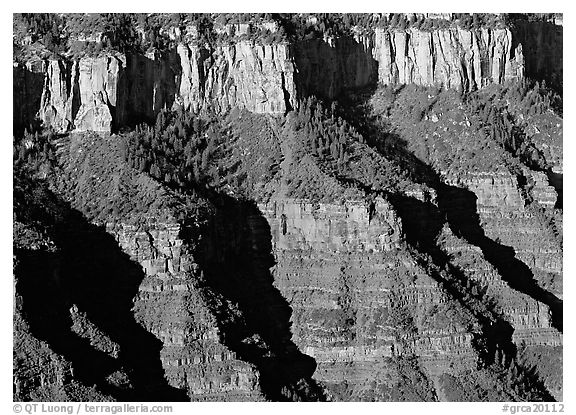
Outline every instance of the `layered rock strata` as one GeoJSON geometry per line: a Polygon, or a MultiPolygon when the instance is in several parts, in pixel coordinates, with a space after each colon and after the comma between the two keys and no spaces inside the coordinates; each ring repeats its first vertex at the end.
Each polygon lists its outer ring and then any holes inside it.
{"type": "MultiPolygon", "coordinates": [[[[354,391],[349,399],[361,399],[361,390],[368,387],[376,371],[394,372],[394,362],[403,356],[416,355],[429,374],[458,373],[464,370],[478,358],[472,344],[473,333],[469,332],[464,321],[465,312],[451,321],[444,320],[445,313],[453,307],[439,286],[416,262],[406,250],[398,217],[388,202],[379,198],[372,208],[364,202],[349,201],[344,204],[313,204],[304,200],[283,199],[259,206],[270,225],[275,257],[274,283],[290,303],[293,310],[292,322],[294,341],[302,351],[315,358],[318,365],[314,378],[325,384],[337,399],[344,399],[338,392],[343,384],[350,385],[354,391]]],[[[372,399],[390,399],[388,395],[376,393],[372,399]]]]}
{"type": "Polygon", "coordinates": [[[146,276],[140,285],[134,306],[135,316],[145,328],[161,340],[164,345],[160,356],[169,385],[186,390],[191,400],[225,400],[229,401],[262,400],[257,370],[250,364],[240,360],[235,353],[221,343],[221,337],[215,317],[211,314],[193,273],[197,267],[187,246],[179,236],[181,226],[176,223],[162,223],[150,218],[144,228],[120,223],[109,223],[106,230],[115,236],[120,246],[132,259],[141,264],[146,276]]]}
{"type": "Polygon", "coordinates": [[[562,242],[560,233],[555,231],[557,227],[552,218],[557,195],[548,182],[543,173],[528,171],[532,185],[529,194],[524,194],[517,177],[509,173],[492,174],[486,173],[470,174],[450,182],[470,189],[476,196],[477,209],[482,229],[489,238],[503,245],[513,248],[517,257],[531,269],[540,286],[560,298],[562,297],[562,242]],[[542,209],[536,208],[526,203],[526,197],[531,197],[542,209]]]}

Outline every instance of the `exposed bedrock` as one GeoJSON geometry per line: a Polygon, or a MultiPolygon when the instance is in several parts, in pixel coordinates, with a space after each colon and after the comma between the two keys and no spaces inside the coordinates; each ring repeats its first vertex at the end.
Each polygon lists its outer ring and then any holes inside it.
{"type": "Polygon", "coordinates": [[[262,400],[258,371],[250,364],[241,360],[236,354],[222,343],[222,334],[219,323],[213,313],[209,298],[205,297],[197,272],[198,267],[188,245],[180,236],[181,227],[178,223],[162,222],[150,216],[143,227],[120,223],[109,223],[106,228],[117,240],[120,247],[142,266],[145,275],[135,299],[134,314],[143,326],[164,343],[160,355],[166,378],[171,385],[186,392],[191,400],[262,400]]]}
{"type": "Polygon", "coordinates": [[[405,249],[399,218],[388,202],[380,198],[372,205],[362,201],[339,204],[314,204],[305,200],[279,199],[259,207],[270,225],[273,250],[277,261],[274,271],[274,283],[293,308],[292,320],[293,340],[302,351],[315,359],[318,367],[313,377],[323,383],[334,399],[369,400],[392,400],[403,399],[393,393],[398,362],[407,356],[418,356],[423,369],[433,374],[462,372],[479,358],[473,346],[473,334],[468,329],[465,315],[458,315],[449,321],[444,318],[451,306],[446,294],[405,249]],[[378,373],[378,388],[371,382],[378,373]]]}
{"type": "MultiPolygon", "coordinates": [[[[161,342],[138,323],[132,312],[133,300],[143,276],[140,266],[130,260],[126,254],[120,250],[112,237],[101,229],[86,222],[79,213],[61,203],[52,236],[58,252],[17,251],[18,265],[15,270],[17,277],[17,290],[21,298],[22,313],[25,317],[31,335],[70,363],[70,368],[57,376],[56,385],[62,385],[74,379],[116,400],[131,401],[186,400],[186,394],[169,385],[165,379],[160,357],[161,342]]],[[[43,378],[42,383],[53,381],[43,378]]]]}
{"type": "MultiPolygon", "coordinates": [[[[448,186],[450,196],[446,198],[447,203],[462,202],[461,206],[467,206],[468,213],[476,211],[480,226],[486,237],[500,245],[509,247],[524,269],[530,273],[540,287],[557,298],[562,298],[562,237],[561,233],[562,223],[558,223],[555,207],[557,202],[557,195],[555,189],[549,185],[544,174],[539,172],[526,171],[524,175],[516,176],[509,173],[487,173],[469,174],[459,178],[446,178],[448,184],[453,182],[454,186],[448,186]],[[533,198],[535,207],[526,202],[526,198],[533,198]],[[451,192],[462,187],[470,190],[451,192]],[[474,203],[477,207],[471,210],[474,203]]],[[[465,213],[461,212],[457,215],[465,215],[465,213]]],[[[461,220],[464,225],[465,216],[461,220]]],[[[474,237],[479,236],[477,231],[474,237]]],[[[556,302],[550,297],[550,301],[556,302]]]]}
{"type": "Polygon", "coordinates": [[[391,31],[376,29],[373,55],[378,63],[378,81],[383,84],[412,83],[427,86],[437,85],[447,88],[454,88],[467,91],[477,89],[491,83],[502,83],[508,80],[522,79],[524,75],[524,65],[521,45],[512,50],[512,33],[507,29],[490,29],[484,28],[471,31],[454,28],[428,32],[412,29],[404,31],[391,31]]]}
{"type": "Polygon", "coordinates": [[[209,288],[232,302],[243,316],[243,322],[221,321],[224,326],[225,341],[243,360],[253,363],[261,374],[260,382],[266,398],[274,400],[325,400],[323,392],[312,378],[317,365],[314,359],[303,352],[293,341],[290,320],[293,310],[280,291],[273,284],[274,280],[270,270],[275,264],[273,255],[271,230],[267,221],[254,204],[239,201],[223,195],[214,195],[217,209],[206,230],[199,247],[198,263],[203,270],[209,288]]]}
{"type": "Polygon", "coordinates": [[[256,113],[282,114],[294,107],[296,103],[296,94],[294,76],[294,66],[291,49],[288,44],[259,45],[244,41],[235,44],[212,47],[202,47],[180,43],[177,48],[180,64],[177,78],[178,88],[176,102],[189,110],[197,111],[203,108],[210,108],[222,113],[234,107],[244,108],[256,113]]]}
{"type": "MultiPolygon", "coordinates": [[[[296,106],[299,99],[312,94],[327,98],[335,98],[346,90],[368,86],[377,82],[385,84],[406,83],[432,85],[469,91],[493,83],[533,76],[539,79],[551,77],[562,69],[547,69],[545,56],[559,49],[549,45],[557,45],[561,34],[556,27],[541,33],[530,26],[520,30],[482,28],[475,30],[452,28],[431,31],[375,29],[371,35],[307,40],[294,43],[259,44],[246,41],[211,46],[180,42],[175,49],[162,53],[109,53],[104,55],[71,59],[34,59],[14,64],[14,96],[16,125],[27,127],[35,118],[59,131],[78,130],[108,131],[139,122],[154,120],[160,109],[178,106],[195,111],[209,108],[221,113],[238,106],[256,113],[282,114],[296,106]]],[[[550,57],[554,68],[561,67],[561,53],[550,57]]]]}
{"type": "Polygon", "coordinates": [[[240,42],[234,45],[209,48],[193,45],[180,44],[176,49],[162,54],[112,54],[68,60],[37,60],[14,65],[14,100],[16,124],[26,127],[35,119],[62,132],[71,130],[82,131],[88,130],[106,132],[145,121],[154,121],[157,114],[164,108],[170,109],[176,106],[193,111],[209,108],[221,113],[235,107],[245,108],[256,113],[283,114],[295,105],[294,69],[288,45],[253,45],[247,42],[240,42]]]}

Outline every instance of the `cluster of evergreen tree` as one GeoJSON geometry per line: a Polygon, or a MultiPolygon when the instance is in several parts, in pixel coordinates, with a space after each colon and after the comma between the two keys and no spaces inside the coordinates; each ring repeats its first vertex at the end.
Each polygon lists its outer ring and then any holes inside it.
{"type": "Polygon", "coordinates": [[[487,91],[480,91],[469,96],[467,102],[472,113],[477,114],[486,133],[489,137],[497,142],[508,151],[518,156],[530,165],[544,167],[545,162],[541,154],[531,142],[526,139],[524,124],[532,116],[537,116],[550,112],[554,113],[561,109],[561,100],[557,94],[546,87],[545,83],[525,81],[509,84],[505,89],[495,85],[491,93],[487,91]]]}
{"type": "Polygon", "coordinates": [[[555,92],[546,86],[546,81],[536,82],[525,79],[520,82],[514,83],[508,86],[504,92],[506,98],[514,108],[521,112],[525,116],[538,115],[551,111],[556,113],[561,116],[562,114],[562,98],[555,92]]]}
{"type": "Polygon", "coordinates": [[[453,13],[449,19],[426,17],[422,15],[398,13],[395,13],[388,16],[384,15],[379,18],[378,22],[378,26],[390,29],[403,30],[412,28],[425,31],[444,29],[451,27],[459,27],[466,30],[478,29],[484,27],[494,28],[505,23],[504,19],[496,14],[486,13],[453,13]]]}
{"type": "Polygon", "coordinates": [[[140,171],[148,173],[152,176],[170,185],[181,187],[193,186],[197,184],[205,185],[219,182],[220,174],[218,164],[213,162],[219,147],[223,141],[223,134],[214,118],[208,117],[204,118],[185,111],[181,110],[175,112],[163,111],[158,114],[154,127],[143,124],[136,127],[135,131],[128,134],[128,160],[131,166],[140,171]]]}
{"type": "Polygon", "coordinates": [[[519,363],[515,357],[507,355],[505,351],[497,348],[494,356],[493,363],[489,366],[497,375],[503,384],[507,386],[506,390],[511,390],[520,396],[524,397],[528,401],[538,401],[547,400],[548,396],[543,396],[542,391],[546,390],[541,381],[534,375],[533,371],[528,369],[519,363]]]}
{"type": "Polygon", "coordinates": [[[30,33],[34,41],[39,40],[49,49],[55,52],[63,52],[68,46],[68,36],[78,33],[103,32],[102,43],[98,48],[122,51],[155,49],[164,50],[172,45],[172,41],[160,29],[168,26],[182,28],[191,25],[196,26],[199,43],[212,43],[227,39],[229,34],[215,34],[214,25],[254,23],[248,35],[251,40],[267,43],[288,40],[293,41],[322,38],[326,36],[351,36],[353,28],[369,31],[378,26],[394,30],[403,30],[411,28],[428,31],[457,26],[466,29],[477,29],[481,27],[493,27],[504,24],[512,25],[521,20],[539,20],[552,18],[554,14],[542,15],[506,15],[502,16],[486,13],[462,14],[453,14],[451,19],[429,18],[421,15],[397,13],[391,14],[357,13],[321,13],[309,14],[287,13],[242,13],[234,14],[182,13],[148,14],[116,13],[70,14],[25,13],[14,15],[14,26],[19,32],[30,33]],[[279,30],[272,32],[257,26],[262,22],[275,22],[279,30]],[[144,39],[140,37],[137,29],[144,30],[144,39]]]}
{"type": "Polygon", "coordinates": [[[310,39],[321,38],[325,36],[342,36],[351,34],[351,28],[355,26],[367,28],[376,23],[377,19],[374,14],[362,13],[316,13],[311,15],[293,14],[281,14],[273,16],[281,26],[285,28],[286,32],[291,39],[295,41],[305,39],[310,39]]]}
{"type": "Polygon", "coordinates": [[[364,143],[364,138],[349,125],[338,113],[336,102],[332,102],[331,107],[324,107],[323,103],[312,96],[302,101],[299,108],[296,111],[296,129],[302,133],[309,151],[322,160],[329,159],[337,163],[343,163],[347,160],[346,155],[346,146],[347,140],[351,139],[364,143]]]}
{"type": "Polygon", "coordinates": [[[169,37],[161,30],[166,24],[165,20],[170,20],[178,28],[181,24],[181,15],[178,14],[169,16],[165,19],[158,19],[156,15],[140,14],[142,15],[137,15],[137,24],[144,29],[144,39],[141,40],[141,46],[143,50],[148,50],[152,49],[161,50],[165,50],[172,46],[172,43],[169,37]]]}
{"type": "Polygon", "coordinates": [[[484,125],[484,128],[489,137],[497,142],[503,147],[514,153],[519,149],[521,143],[520,130],[516,127],[512,116],[505,107],[499,107],[492,105],[483,105],[478,113],[484,125]]]}
{"type": "Polygon", "coordinates": [[[56,136],[54,133],[48,130],[44,132],[40,131],[30,132],[27,129],[21,137],[14,137],[13,142],[13,162],[14,170],[25,170],[31,172],[37,172],[46,166],[53,166],[56,162],[56,154],[53,142],[56,136]]]}
{"type": "Polygon", "coordinates": [[[13,16],[14,22],[14,29],[15,35],[22,37],[29,35],[32,42],[40,41],[50,50],[57,52],[65,51],[67,39],[63,30],[65,20],[60,14],[50,13],[20,13],[13,16]]]}
{"type": "Polygon", "coordinates": [[[101,15],[103,23],[103,30],[102,41],[104,48],[116,50],[124,52],[125,51],[136,49],[140,43],[140,39],[135,26],[134,16],[132,14],[122,13],[105,13],[101,15]]]}

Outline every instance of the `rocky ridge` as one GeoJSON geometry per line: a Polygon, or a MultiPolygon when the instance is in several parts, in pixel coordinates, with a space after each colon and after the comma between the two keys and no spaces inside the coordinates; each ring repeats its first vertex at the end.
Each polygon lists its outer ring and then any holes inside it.
{"type": "Polygon", "coordinates": [[[154,120],[160,109],[180,106],[190,110],[210,109],[222,113],[234,107],[245,108],[256,113],[283,114],[296,106],[303,97],[315,95],[334,99],[347,89],[369,86],[377,82],[384,84],[411,83],[428,86],[434,85],[467,91],[481,88],[489,84],[523,79],[526,64],[520,44],[510,29],[486,28],[471,30],[452,28],[430,31],[414,29],[398,30],[376,28],[372,35],[358,34],[353,37],[326,37],[322,39],[306,40],[291,44],[286,42],[262,44],[240,39],[228,44],[210,45],[188,40],[165,52],[127,53],[106,53],[95,57],[24,59],[14,63],[15,88],[14,101],[18,122],[26,126],[36,118],[59,131],[111,131],[139,120],[154,120]]]}

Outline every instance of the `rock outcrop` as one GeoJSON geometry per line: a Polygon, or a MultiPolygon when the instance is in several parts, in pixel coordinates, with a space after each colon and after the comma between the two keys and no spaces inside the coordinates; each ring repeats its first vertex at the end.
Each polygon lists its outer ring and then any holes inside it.
{"type": "Polygon", "coordinates": [[[153,121],[161,109],[179,106],[194,111],[209,108],[222,113],[234,107],[245,108],[256,113],[282,114],[298,105],[299,99],[311,95],[334,98],[346,90],[366,87],[377,82],[385,84],[411,83],[469,90],[524,77],[523,45],[515,41],[509,29],[492,29],[466,30],[455,28],[427,31],[414,29],[396,30],[376,28],[372,35],[364,34],[347,37],[306,40],[292,44],[286,43],[259,44],[246,40],[238,40],[229,44],[212,45],[181,41],[174,49],[161,53],[117,53],[68,59],[49,58],[15,64],[14,97],[18,123],[27,126],[35,117],[59,131],[108,131],[143,121],[153,121]],[[43,84],[40,94],[39,84],[43,84]]]}
{"type": "Polygon", "coordinates": [[[162,341],[163,347],[160,356],[166,377],[171,386],[186,391],[191,400],[206,400],[251,401],[263,399],[260,388],[258,371],[250,364],[239,359],[235,353],[222,344],[218,324],[201,294],[194,272],[197,267],[187,246],[179,236],[181,229],[177,223],[161,223],[150,217],[145,226],[141,227],[120,223],[109,223],[106,230],[116,237],[120,247],[142,266],[146,275],[140,286],[134,305],[135,316],[145,328],[162,341]]]}
{"type": "Polygon", "coordinates": [[[244,41],[228,46],[209,47],[181,44],[176,49],[163,55],[115,54],[92,57],[83,57],[70,61],[63,59],[49,59],[23,63],[14,65],[14,104],[16,119],[19,124],[27,125],[36,117],[46,126],[51,126],[58,131],[90,131],[108,132],[121,127],[145,121],[154,121],[161,109],[172,109],[175,105],[193,111],[209,108],[223,113],[235,107],[244,108],[256,113],[284,114],[296,104],[294,69],[289,47],[285,44],[253,45],[244,41]]]}
{"type": "MultiPolygon", "coordinates": [[[[377,371],[392,371],[396,361],[404,356],[417,355],[429,375],[447,372],[456,373],[463,371],[478,358],[472,344],[473,334],[468,331],[461,314],[450,322],[444,319],[445,314],[454,306],[437,285],[406,251],[403,240],[401,226],[397,215],[387,201],[379,199],[372,208],[364,202],[347,202],[342,205],[322,203],[315,205],[303,200],[286,199],[259,206],[270,225],[273,249],[277,262],[274,272],[274,282],[293,308],[292,327],[295,342],[303,352],[313,357],[318,365],[314,378],[325,384],[335,399],[362,399],[362,389],[370,390],[370,384],[377,371]],[[340,391],[344,384],[351,389],[349,397],[340,391]]],[[[385,392],[372,391],[372,398],[378,400],[393,399],[385,392]]]]}
{"type": "Polygon", "coordinates": [[[503,83],[509,80],[516,80],[524,78],[524,64],[521,44],[514,47],[511,31],[507,29],[496,29],[464,30],[456,28],[431,31],[423,31],[412,29],[401,31],[392,31],[376,28],[373,55],[378,64],[378,81],[383,84],[408,84],[413,83],[425,86],[438,86],[446,88],[454,88],[467,91],[477,89],[492,83],[503,83]]]}
{"type": "Polygon", "coordinates": [[[477,198],[476,202],[481,225],[487,237],[503,245],[512,247],[517,257],[530,268],[540,286],[561,298],[562,294],[562,242],[553,219],[549,217],[556,203],[556,193],[543,173],[527,171],[532,183],[530,194],[523,194],[523,189],[516,177],[508,173],[493,174],[485,173],[467,175],[458,179],[457,183],[470,189],[477,198]],[[527,196],[533,199],[542,207],[539,209],[528,205],[526,201],[527,196]]]}
{"type": "Polygon", "coordinates": [[[178,77],[179,88],[176,102],[188,110],[197,111],[203,108],[211,108],[219,112],[225,112],[234,107],[245,108],[252,112],[258,113],[283,114],[296,104],[296,95],[294,75],[294,65],[289,45],[285,43],[265,45],[253,44],[247,41],[241,41],[235,44],[212,47],[205,47],[188,44],[179,44],[177,50],[181,66],[178,77]]]}

